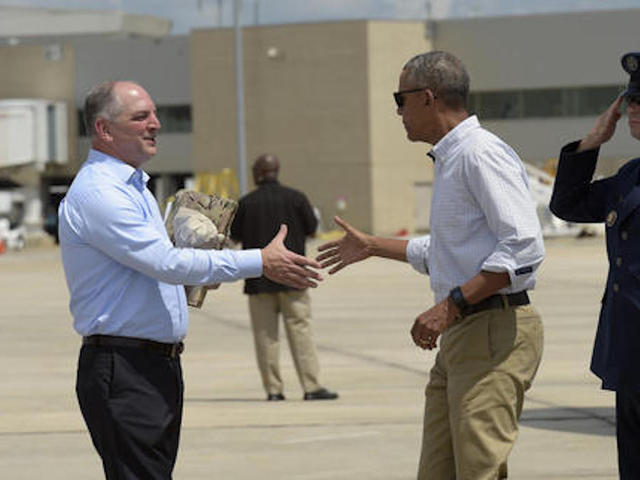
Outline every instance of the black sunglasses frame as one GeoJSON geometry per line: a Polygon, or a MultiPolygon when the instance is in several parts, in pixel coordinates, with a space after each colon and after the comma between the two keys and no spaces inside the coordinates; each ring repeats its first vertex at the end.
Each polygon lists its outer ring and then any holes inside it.
{"type": "MultiPolygon", "coordinates": [[[[404,105],[404,94],[411,93],[413,93],[423,91],[429,88],[430,87],[419,87],[421,88],[410,89],[398,91],[393,93],[393,96],[396,104],[398,108],[402,108],[404,105]]],[[[434,100],[438,97],[434,95],[434,100]]]]}

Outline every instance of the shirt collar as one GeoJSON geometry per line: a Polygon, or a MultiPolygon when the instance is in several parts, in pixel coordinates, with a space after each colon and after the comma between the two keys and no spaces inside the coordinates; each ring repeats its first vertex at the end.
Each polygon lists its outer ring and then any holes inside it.
{"type": "Polygon", "coordinates": [[[444,161],[455,153],[455,149],[463,138],[471,131],[477,128],[480,128],[480,124],[476,115],[471,115],[457,125],[442,138],[436,144],[428,154],[434,161],[444,161]]]}
{"type": "Polygon", "coordinates": [[[100,163],[109,169],[110,172],[123,182],[129,184],[134,185],[139,191],[143,191],[150,177],[146,172],[141,169],[136,169],[123,161],[98,150],[90,149],[87,161],[87,163],[100,163]]]}

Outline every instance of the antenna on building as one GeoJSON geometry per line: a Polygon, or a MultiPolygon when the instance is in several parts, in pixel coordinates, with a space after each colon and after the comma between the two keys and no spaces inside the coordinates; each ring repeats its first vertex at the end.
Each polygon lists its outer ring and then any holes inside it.
{"type": "Polygon", "coordinates": [[[246,140],[245,123],[244,100],[243,50],[241,17],[242,0],[234,0],[233,9],[234,33],[234,39],[236,94],[237,126],[237,152],[238,174],[241,196],[247,194],[247,177],[246,154],[246,140]]]}

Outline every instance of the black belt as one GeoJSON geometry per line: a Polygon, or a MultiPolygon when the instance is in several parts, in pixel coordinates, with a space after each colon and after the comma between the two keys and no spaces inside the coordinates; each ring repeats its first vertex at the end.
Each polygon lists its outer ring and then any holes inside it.
{"type": "Polygon", "coordinates": [[[83,337],[83,345],[87,345],[113,347],[121,347],[142,349],[175,359],[184,351],[184,346],[183,342],[171,343],[163,343],[150,340],[127,337],[106,335],[92,335],[83,337]]]}
{"type": "Polygon", "coordinates": [[[479,302],[471,305],[461,312],[463,317],[467,316],[487,310],[496,309],[505,309],[511,307],[526,305],[530,303],[530,301],[526,290],[511,294],[498,294],[490,296],[479,302]]]}

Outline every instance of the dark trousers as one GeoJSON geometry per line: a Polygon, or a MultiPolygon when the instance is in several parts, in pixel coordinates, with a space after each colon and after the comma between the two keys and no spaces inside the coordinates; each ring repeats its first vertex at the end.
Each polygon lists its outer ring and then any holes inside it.
{"type": "Polygon", "coordinates": [[[95,447],[102,459],[106,480],[170,480],[177,455],[183,404],[183,384],[181,367],[179,358],[173,359],[163,355],[136,348],[83,345],[79,357],[76,390],[81,410],[95,447]]]}
{"type": "Polygon", "coordinates": [[[616,391],[616,407],[618,459],[619,471],[620,480],[636,480],[640,479],[640,392],[616,391]]]}

